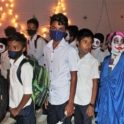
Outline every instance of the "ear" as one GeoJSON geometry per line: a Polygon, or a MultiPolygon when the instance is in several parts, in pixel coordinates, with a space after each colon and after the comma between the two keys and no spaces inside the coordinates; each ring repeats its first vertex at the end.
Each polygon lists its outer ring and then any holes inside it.
{"type": "Polygon", "coordinates": [[[76,45],[79,46],[79,41],[76,40],[76,45]]]}
{"type": "Polygon", "coordinates": [[[111,43],[108,43],[108,45],[111,49],[111,43]]]}
{"type": "Polygon", "coordinates": [[[22,52],[25,52],[26,51],[26,47],[25,46],[22,50],[22,52]]]}

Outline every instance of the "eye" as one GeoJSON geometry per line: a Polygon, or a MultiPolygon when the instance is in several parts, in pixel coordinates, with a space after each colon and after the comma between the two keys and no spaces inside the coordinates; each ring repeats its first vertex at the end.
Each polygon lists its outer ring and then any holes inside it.
{"type": "Polygon", "coordinates": [[[124,44],[124,39],[123,40],[122,38],[121,43],[124,44]]]}
{"type": "Polygon", "coordinates": [[[114,41],[115,44],[118,44],[119,40],[115,38],[114,41]]]}

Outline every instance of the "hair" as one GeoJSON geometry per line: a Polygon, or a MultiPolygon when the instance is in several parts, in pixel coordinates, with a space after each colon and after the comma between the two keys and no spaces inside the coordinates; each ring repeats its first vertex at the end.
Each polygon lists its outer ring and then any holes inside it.
{"type": "Polygon", "coordinates": [[[58,21],[59,23],[59,25],[64,25],[67,30],[68,24],[68,19],[64,14],[60,13],[56,14],[55,14],[51,17],[50,18],[50,24],[51,26],[54,21],[58,21]]]}
{"type": "Polygon", "coordinates": [[[26,42],[27,40],[24,35],[18,32],[17,32],[14,34],[9,36],[7,40],[9,41],[13,41],[20,42],[24,48],[25,46],[26,48],[26,42]]]}
{"type": "Polygon", "coordinates": [[[75,40],[76,36],[77,38],[78,31],[78,27],[75,25],[71,25],[67,27],[67,29],[69,32],[70,36],[73,36],[75,40]]]}
{"type": "Polygon", "coordinates": [[[91,37],[93,43],[93,40],[94,36],[91,30],[87,29],[82,29],[78,31],[77,37],[77,41],[80,42],[83,38],[87,37],[91,37]]]}
{"type": "Polygon", "coordinates": [[[4,29],[5,35],[8,36],[12,35],[12,34],[16,33],[16,29],[12,26],[8,26],[8,27],[4,29]]]}
{"type": "Polygon", "coordinates": [[[99,39],[102,44],[104,41],[104,35],[101,33],[97,33],[94,35],[94,39],[95,38],[99,39]]]}
{"type": "Polygon", "coordinates": [[[0,38],[0,43],[5,44],[3,45],[7,46],[7,38],[0,38]]]}
{"type": "Polygon", "coordinates": [[[30,18],[27,22],[27,24],[32,23],[36,26],[37,30],[39,26],[39,23],[37,19],[33,18],[31,20],[30,18]]]}

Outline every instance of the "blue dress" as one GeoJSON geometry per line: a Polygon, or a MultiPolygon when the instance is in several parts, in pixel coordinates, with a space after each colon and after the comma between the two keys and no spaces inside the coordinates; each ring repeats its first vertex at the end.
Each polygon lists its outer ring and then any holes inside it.
{"type": "Polygon", "coordinates": [[[97,115],[96,120],[98,123],[99,124],[124,124],[124,54],[123,52],[118,62],[112,71],[108,74],[108,68],[111,56],[107,56],[104,61],[102,67],[102,69],[100,79],[100,86],[98,96],[96,103],[96,106],[95,111],[98,112],[97,115]]]}

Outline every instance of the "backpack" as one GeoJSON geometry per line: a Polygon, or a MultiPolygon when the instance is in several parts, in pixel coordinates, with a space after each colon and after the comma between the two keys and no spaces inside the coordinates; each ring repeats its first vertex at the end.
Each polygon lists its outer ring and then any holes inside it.
{"type": "MultiPolygon", "coordinates": [[[[39,35],[37,35],[36,40],[34,42],[35,50],[37,47],[37,40],[40,38],[44,39],[45,42],[48,43],[48,41],[39,35]]],[[[29,41],[28,39],[28,43],[29,45],[29,41]]]]}
{"type": "Polygon", "coordinates": [[[21,68],[24,63],[29,62],[31,65],[33,69],[33,78],[32,85],[33,91],[32,98],[36,106],[40,106],[44,104],[48,96],[49,90],[49,82],[50,84],[49,77],[48,72],[47,72],[45,67],[39,65],[36,59],[34,58],[26,58],[22,60],[17,70],[17,76],[19,80],[19,81],[22,85],[21,76],[20,78],[21,72],[21,68]]]}
{"type": "Polygon", "coordinates": [[[0,76],[0,122],[2,120],[6,112],[6,111],[8,104],[9,100],[8,102],[9,98],[9,89],[8,91],[9,87],[9,84],[5,78],[1,75],[0,76]]]}

